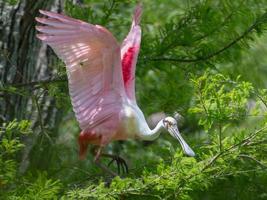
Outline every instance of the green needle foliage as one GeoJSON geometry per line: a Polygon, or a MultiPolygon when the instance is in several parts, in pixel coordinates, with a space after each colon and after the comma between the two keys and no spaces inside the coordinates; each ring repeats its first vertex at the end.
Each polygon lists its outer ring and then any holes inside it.
{"type": "MultiPolygon", "coordinates": [[[[82,189],[78,188],[67,193],[67,198],[74,199],[90,198],[101,199],[118,199],[122,198],[131,199],[137,198],[144,199],[192,199],[192,196],[196,196],[196,190],[200,196],[201,192],[211,189],[218,181],[227,180],[228,176],[233,179],[242,177],[247,178],[252,174],[260,177],[263,182],[266,180],[266,156],[261,153],[262,149],[266,150],[267,128],[267,122],[266,117],[258,121],[257,125],[250,129],[246,127],[236,127],[238,120],[246,120],[244,116],[253,110],[248,110],[246,106],[253,89],[250,83],[236,81],[234,82],[220,74],[213,74],[206,72],[203,76],[193,79],[194,88],[197,92],[195,106],[188,111],[191,113],[196,113],[200,114],[199,122],[205,129],[209,135],[206,140],[207,144],[202,144],[200,149],[196,149],[197,158],[185,158],[179,150],[175,152],[170,160],[165,160],[160,162],[155,166],[150,166],[156,169],[151,172],[147,169],[143,171],[140,177],[127,178],[123,179],[118,178],[114,179],[108,187],[102,182],[82,189]],[[222,137],[217,137],[219,133],[222,137]],[[220,127],[216,126],[219,122],[220,127]]],[[[252,192],[259,199],[265,199],[267,192],[256,194],[259,189],[255,187],[248,191],[244,191],[242,197],[246,198],[246,192],[252,192]]]]}
{"type": "Polygon", "coordinates": [[[221,74],[213,74],[209,72],[205,72],[202,76],[192,79],[196,93],[195,106],[190,108],[189,112],[197,114],[202,114],[199,122],[201,125],[205,125],[205,130],[209,130],[213,125],[226,123],[235,121],[239,121],[244,120],[247,113],[248,113],[248,109],[246,106],[248,103],[248,98],[250,97],[253,90],[252,84],[244,81],[238,82],[239,76],[236,81],[232,81],[229,77],[226,77],[221,74]]]}
{"type": "MultiPolygon", "coordinates": [[[[10,96],[18,96],[24,99],[30,99],[34,109],[29,114],[29,118],[20,118],[9,120],[1,115],[2,121],[0,135],[0,199],[136,199],[154,199],[209,200],[238,199],[242,200],[267,199],[267,84],[266,80],[267,4],[265,0],[235,0],[204,0],[200,1],[188,0],[153,1],[143,0],[142,35],[142,44],[136,71],[136,92],[138,104],[147,117],[156,112],[162,112],[172,116],[178,113],[182,116],[178,121],[179,129],[196,154],[194,158],[184,156],[178,142],[165,133],[152,143],[131,140],[122,142],[112,142],[105,150],[128,159],[129,174],[113,178],[96,167],[90,154],[84,162],[78,159],[77,137],[80,131],[72,111],[68,91],[66,73],[62,63],[56,58],[48,64],[52,75],[46,79],[27,83],[7,84],[0,84],[0,98],[10,96]],[[48,123],[52,106],[43,111],[44,103],[39,100],[43,95],[55,102],[53,108],[60,112],[54,123],[48,123]]],[[[92,23],[106,26],[121,42],[130,29],[132,11],[137,2],[109,0],[105,1],[94,1],[90,0],[76,1],[67,0],[64,4],[64,12],[70,16],[92,23]]],[[[12,6],[18,5],[20,1],[4,1],[12,6]]],[[[115,164],[109,167],[116,172],[115,164]]],[[[109,160],[103,160],[103,164],[108,164],[109,160]]]]}

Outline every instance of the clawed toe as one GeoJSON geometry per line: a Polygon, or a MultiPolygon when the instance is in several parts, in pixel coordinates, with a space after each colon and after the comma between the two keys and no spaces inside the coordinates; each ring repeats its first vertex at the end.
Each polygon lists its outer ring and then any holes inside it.
{"type": "Polygon", "coordinates": [[[130,172],[128,171],[128,167],[126,161],[122,158],[118,156],[112,156],[112,160],[108,163],[108,167],[115,161],[117,166],[118,174],[120,174],[121,172],[122,169],[122,173],[126,173],[130,172]]]}
{"type": "Polygon", "coordinates": [[[102,147],[99,147],[95,153],[95,157],[94,160],[97,165],[102,169],[107,172],[113,175],[114,176],[120,175],[122,171],[122,174],[128,173],[128,168],[127,164],[125,160],[119,156],[113,155],[111,154],[101,153],[102,147]],[[104,165],[100,163],[100,157],[104,157],[111,158],[111,159],[107,166],[104,165]],[[118,174],[117,174],[110,169],[109,168],[114,161],[116,162],[117,170],[118,174]]]}

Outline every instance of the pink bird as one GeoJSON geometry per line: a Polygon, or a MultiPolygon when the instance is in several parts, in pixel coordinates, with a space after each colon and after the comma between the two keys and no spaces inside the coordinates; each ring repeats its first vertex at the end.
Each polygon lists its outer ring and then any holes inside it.
{"type": "Polygon", "coordinates": [[[103,165],[99,162],[101,156],[106,156],[112,158],[111,162],[116,161],[119,169],[119,163],[127,168],[125,161],[117,156],[102,153],[102,149],[110,142],[116,140],[125,140],[130,138],[150,141],[155,140],[164,128],[175,138],[179,141],[185,154],[189,156],[195,156],[193,150],[189,147],[180,134],[178,129],[176,120],[171,117],[167,117],[159,121],[156,127],[152,131],[148,126],[142,112],[136,103],[135,92],[135,68],[140,47],[141,37],[141,29],[139,25],[141,17],[142,8],[139,4],[135,10],[130,31],[120,46],[113,35],[105,28],[99,25],[94,25],[56,13],[40,10],[40,13],[48,18],[36,18],[36,20],[44,26],[36,26],[36,29],[41,33],[36,36],[45,43],[52,47],[59,58],[63,60],[66,66],[68,79],[70,97],[75,115],[82,131],[79,136],[80,158],[84,158],[89,144],[97,145],[94,160],[98,166],[114,175],[117,175],[107,167],[103,165]]]}

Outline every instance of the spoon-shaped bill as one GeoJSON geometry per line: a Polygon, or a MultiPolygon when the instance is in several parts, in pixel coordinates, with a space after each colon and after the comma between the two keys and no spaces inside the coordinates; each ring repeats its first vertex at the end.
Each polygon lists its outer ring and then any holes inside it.
{"type": "Polygon", "coordinates": [[[177,139],[180,143],[185,154],[191,157],[194,157],[195,155],[194,151],[193,151],[185,141],[181,135],[178,129],[179,128],[173,127],[169,128],[168,130],[173,137],[177,139]]]}

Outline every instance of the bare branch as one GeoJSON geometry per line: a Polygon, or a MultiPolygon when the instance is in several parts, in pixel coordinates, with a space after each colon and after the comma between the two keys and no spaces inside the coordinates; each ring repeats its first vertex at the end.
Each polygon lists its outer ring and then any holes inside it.
{"type": "Polygon", "coordinates": [[[68,80],[66,79],[46,79],[48,80],[43,80],[30,82],[26,83],[10,84],[5,85],[8,87],[14,87],[18,88],[23,87],[33,87],[37,85],[46,85],[56,83],[65,82],[68,80]]]}

